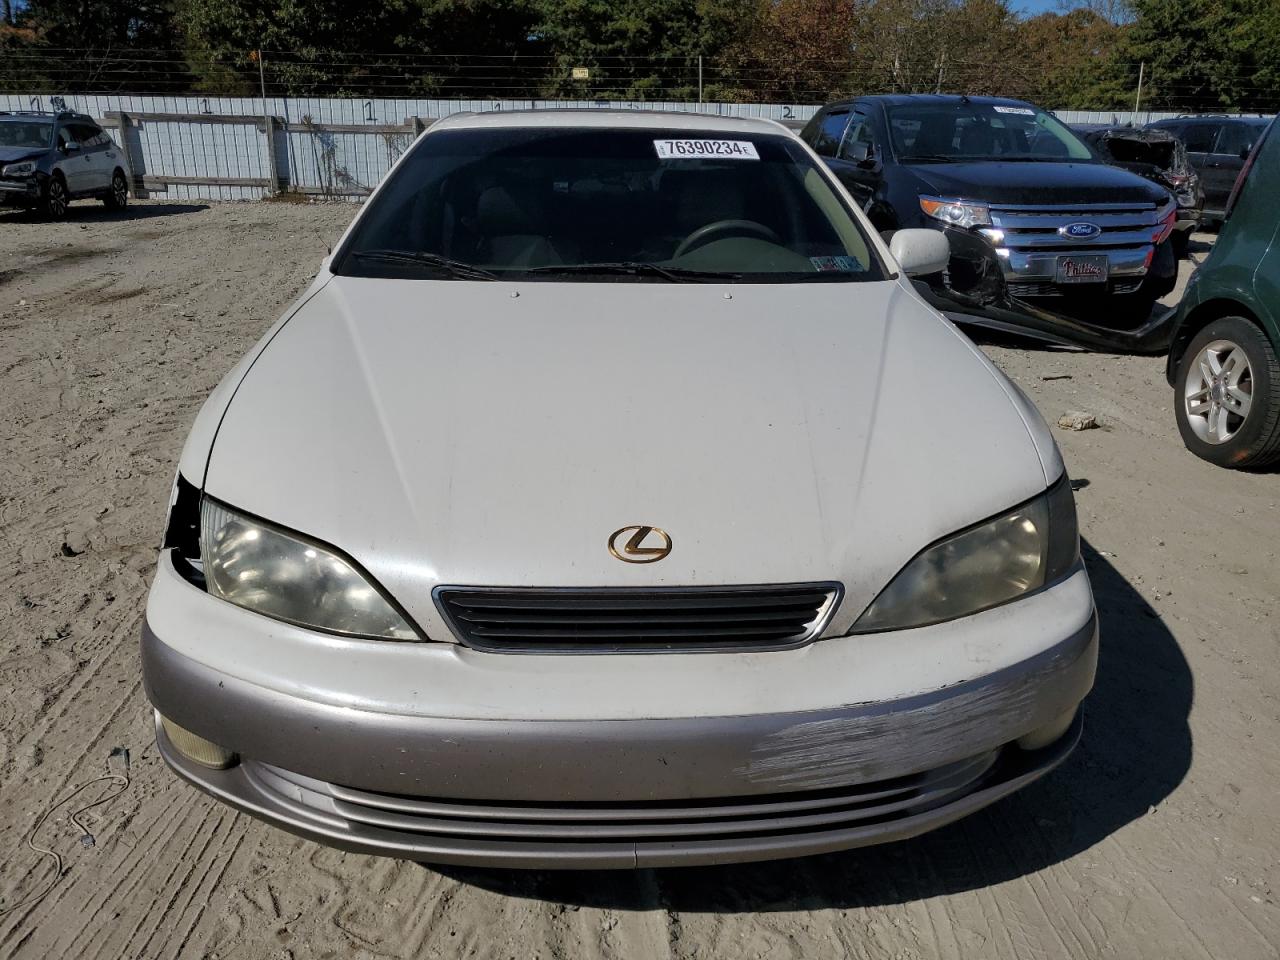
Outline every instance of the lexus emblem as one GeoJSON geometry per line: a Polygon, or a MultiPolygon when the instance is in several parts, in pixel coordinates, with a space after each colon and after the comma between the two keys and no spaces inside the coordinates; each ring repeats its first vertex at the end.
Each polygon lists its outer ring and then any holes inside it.
{"type": "Polygon", "coordinates": [[[615,558],[628,563],[652,563],[664,558],[672,551],[672,538],[660,528],[644,525],[634,525],[621,528],[610,535],[608,542],[608,550],[615,558]]]}

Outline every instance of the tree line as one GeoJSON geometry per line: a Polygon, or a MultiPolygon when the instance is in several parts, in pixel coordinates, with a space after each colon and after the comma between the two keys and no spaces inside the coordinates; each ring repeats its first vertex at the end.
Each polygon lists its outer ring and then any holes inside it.
{"type": "Polygon", "coordinates": [[[1053,108],[1132,110],[1140,90],[1142,108],[1190,111],[1274,111],[1280,108],[1280,0],[1060,0],[1060,9],[1034,16],[1018,15],[1007,0],[394,0],[369,5],[342,0],[0,0],[0,89],[51,94],[102,92],[500,98],[762,101],[807,104],[865,92],[959,92],[1023,97],[1053,108]]]}

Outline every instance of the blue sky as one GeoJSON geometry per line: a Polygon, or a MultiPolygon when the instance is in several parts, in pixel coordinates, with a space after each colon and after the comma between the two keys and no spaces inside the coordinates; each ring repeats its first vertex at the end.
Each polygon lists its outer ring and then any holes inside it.
{"type": "Polygon", "coordinates": [[[1056,12],[1058,8],[1057,0],[1012,0],[1010,6],[1016,11],[1025,15],[1032,16],[1040,13],[1052,11],[1056,12]]]}

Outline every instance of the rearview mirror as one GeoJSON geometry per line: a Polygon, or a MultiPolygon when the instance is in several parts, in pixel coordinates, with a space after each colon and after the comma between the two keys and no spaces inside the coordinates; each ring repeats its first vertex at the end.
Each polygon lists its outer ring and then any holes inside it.
{"type": "Polygon", "coordinates": [[[931,229],[903,229],[894,233],[890,242],[890,252],[908,277],[923,276],[940,272],[946,268],[950,260],[951,250],[949,240],[943,232],[931,229]]]}

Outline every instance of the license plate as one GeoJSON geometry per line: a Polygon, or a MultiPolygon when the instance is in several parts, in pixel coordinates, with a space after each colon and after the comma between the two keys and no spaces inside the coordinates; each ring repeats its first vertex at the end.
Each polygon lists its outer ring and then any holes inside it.
{"type": "Polygon", "coordinates": [[[1056,279],[1059,284],[1106,283],[1109,273],[1109,261],[1106,255],[1073,255],[1071,256],[1059,256],[1057,260],[1056,279]]]}

